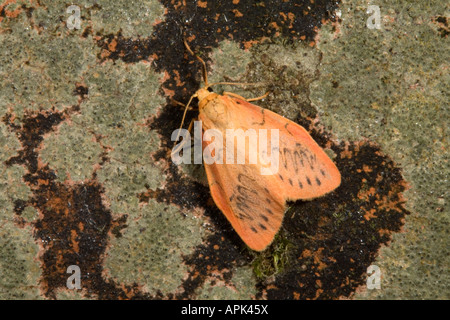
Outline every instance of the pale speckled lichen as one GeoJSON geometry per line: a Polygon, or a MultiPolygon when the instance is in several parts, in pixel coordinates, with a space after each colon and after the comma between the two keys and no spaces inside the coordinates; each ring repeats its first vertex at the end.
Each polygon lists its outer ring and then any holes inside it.
{"type": "Polygon", "coordinates": [[[18,140],[13,133],[9,131],[9,130],[4,123],[0,122],[0,146],[1,150],[0,155],[0,162],[3,165],[4,162],[8,159],[16,154],[16,150],[20,147],[20,144],[18,140]]]}
{"type": "Polygon", "coordinates": [[[448,72],[448,46],[432,25],[432,17],[445,13],[443,2],[430,2],[378,1],[372,4],[381,6],[382,28],[378,30],[366,28],[367,13],[367,1],[343,1],[341,6],[342,20],[336,38],[329,25],[321,29],[318,47],[323,53],[323,59],[319,69],[321,78],[311,85],[311,100],[320,109],[327,109],[327,115],[320,119],[341,139],[354,139],[369,138],[379,143],[385,153],[390,155],[403,169],[403,173],[411,187],[405,194],[408,201],[406,206],[413,213],[406,218],[405,232],[394,235],[391,245],[383,249],[375,264],[379,266],[382,274],[381,290],[362,290],[356,298],[408,298],[421,299],[448,298],[450,294],[448,287],[449,278],[448,267],[450,263],[448,256],[449,212],[445,200],[448,196],[448,142],[446,138],[449,116],[448,97],[450,78],[448,72]]]}
{"type": "MultiPolygon", "coordinates": [[[[99,137],[98,145],[102,144],[107,160],[97,172],[98,179],[104,186],[106,195],[112,211],[116,213],[127,213],[132,215],[138,204],[137,193],[144,192],[149,188],[157,188],[163,179],[162,171],[154,161],[151,154],[159,149],[159,139],[156,133],[150,131],[145,124],[146,119],[154,115],[159,107],[163,104],[164,100],[158,93],[160,75],[155,74],[147,64],[139,63],[131,66],[119,61],[117,62],[107,62],[90,70],[85,76],[86,85],[89,89],[89,98],[86,102],[81,104],[80,113],[72,117],[72,122],[80,129],[99,137]]],[[[90,155],[85,154],[85,158],[90,155]]]]}
{"type": "Polygon", "coordinates": [[[110,160],[104,164],[102,168],[98,173],[98,179],[106,189],[105,192],[111,205],[110,209],[117,213],[127,213],[132,216],[137,208],[138,204],[138,194],[144,192],[149,188],[155,189],[160,185],[163,180],[163,175],[160,169],[151,157],[151,153],[155,151],[158,141],[153,133],[143,127],[127,125],[115,134],[112,134],[104,141],[114,149],[109,154],[110,160]]]}
{"type": "Polygon", "coordinates": [[[31,206],[26,206],[28,207],[25,207],[20,216],[24,219],[25,222],[31,223],[36,222],[39,217],[39,213],[36,208],[35,208],[31,206]]]}
{"type": "Polygon", "coordinates": [[[244,75],[251,60],[252,55],[250,51],[240,49],[239,44],[236,43],[229,40],[225,40],[220,43],[218,47],[214,48],[210,56],[212,60],[212,67],[210,71],[210,76],[209,83],[224,81],[227,79],[234,81],[238,81],[239,78],[244,75]]]}
{"type": "MultiPolygon", "coordinates": [[[[0,32],[0,42],[3,49],[0,58],[0,118],[11,112],[15,115],[14,124],[18,126],[26,111],[49,110],[62,111],[80,103],[80,96],[74,93],[77,85],[84,85],[89,92],[87,101],[80,104],[80,110],[68,113],[67,121],[58,126],[57,130],[45,136],[39,151],[42,162],[57,173],[58,181],[90,179],[96,171],[106,190],[106,199],[114,213],[126,213],[133,216],[137,207],[137,192],[159,184],[164,177],[151,158],[151,153],[158,149],[159,141],[157,136],[146,127],[145,122],[165,100],[158,93],[160,75],[156,75],[148,64],[142,63],[131,66],[119,63],[109,63],[99,66],[96,59],[100,51],[89,31],[85,36],[81,36],[90,15],[99,14],[90,2],[80,2],[82,21],[82,29],[69,30],[66,25],[68,3],[61,1],[44,1],[35,7],[31,19],[24,12],[14,19],[4,18],[0,27],[9,32],[0,32]],[[99,172],[96,165],[101,163],[103,153],[107,158],[107,162],[99,172]],[[122,180],[120,170],[126,166],[126,178],[122,180]],[[118,194],[124,196],[123,201],[114,197],[118,194]]],[[[20,145],[14,133],[1,121],[0,126],[0,140],[2,148],[0,155],[0,199],[1,237],[0,298],[36,298],[40,296],[38,281],[40,277],[38,250],[33,238],[33,232],[29,227],[19,228],[14,222],[14,200],[26,201],[32,194],[23,181],[25,167],[18,165],[6,166],[5,161],[16,155],[20,145]]],[[[144,4],[150,13],[138,5],[123,1],[124,5],[131,6],[135,13],[123,17],[124,6],[107,20],[102,22],[103,28],[108,29],[106,22],[126,33],[131,30],[127,25],[138,32],[135,36],[150,33],[154,22],[162,12],[162,5],[155,0],[144,4]],[[135,28],[133,20],[141,22],[141,27],[135,28]],[[125,25],[117,24],[118,19],[125,25]]],[[[25,222],[34,222],[38,217],[36,209],[28,206],[20,213],[25,222]]],[[[120,7],[120,3],[114,2],[115,9],[120,7]]]]}
{"type": "Polygon", "coordinates": [[[316,77],[316,71],[320,56],[318,51],[310,47],[306,44],[302,42],[294,43],[288,46],[281,41],[275,41],[271,44],[264,44],[257,46],[253,49],[254,53],[254,64],[249,75],[255,80],[248,80],[265,84],[265,86],[260,88],[259,94],[270,92],[269,98],[255,103],[271,110],[289,119],[293,120],[301,114],[307,116],[310,103],[309,96],[309,85],[316,77]]]}
{"type": "Polygon", "coordinates": [[[33,238],[31,227],[18,228],[14,222],[14,201],[18,199],[27,199],[31,193],[28,188],[22,181],[22,177],[24,173],[24,167],[16,166],[7,167],[4,162],[9,158],[15,155],[15,149],[19,148],[19,143],[15,137],[6,127],[2,122],[0,125],[0,211],[0,299],[38,299],[40,295],[38,284],[38,280],[40,276],[40,266],[37,259],[38,247],[33,238]]]}
{"type": "Polygon", "coordinates": [[[145,291],[154,294],[159,290],[164,294],[175,293],[176,289],[180,286],[187,271],[187,266],[183,264],[182,256],[190,253],[193,248],[201,243],[205,230],[202,226],[203,221],[190,212],[182,213],[178,207],[158,203],[151,199],[148,204],[139,206],[133,219],[128,219],[127,227],[120,238],[112,239],[110,247],[106,254],[105,269],[108,274],[120,282],[128,284],[136,283],[143,286],[145,291]]]}
{"type": "Polygon", "coordinates": [[[64,288],[65,289],[61,289],[56,292],[56,300],[85,300],[89,299],[85,297],[86,291],[85,293],[82,289],[78,289],[76,288],[72,289],[64,288]]]}
{"type": "Polygon", "coordinates": [[[76,13],[72,11],[67,13],[68,6],[74,5],[79,8],[81,20],[80,29],[74,29],[69,32],[77,34],[82,33],[85,28],[91,26],[105,34],[121,32],[126,37],[147,36],[151,34],[154,24],[158,21],[164,20],[164,8],[160,2],[155,0],[135,1],[126,0],[108,1],[98,1],[82,0],[74,2],[47,0],[40,0],[40,6],[33,15],[36,22],[51,30],[67,32],[66,22],[71,15],[76,13]]]}
{"type": "Polygon", "coordinates": [[[102,151],[101,147],[95,140],[93,134],[86,133],[83,128],[63,123],[59,128],[58,132],[55,132],[45,139],[44,146],[40,153],[43,162],[48,164],[52,169],[56,171],[57,179],[62,182],[66,180],[81,181],[91,178],[94,169],[94,165],[100,162],[100,158],[102,151]]]}
{"type": "Polygon", "coordinates": [[[271,109],[284,116],[292,119],[298,116],[299,106],[309,103],[309,97],[308,85],[316,76],[316,71],[319,60],[319,52],[303,43],[297,43],[287,47],[280,41],[256,45],[248,50],[240,49],[239,45],[229,41],[222,41],[219,47],[213,50],[211,55],[213,63],[210,73],[209,83],[225,81],[243,83],[250,83],[246,85],[225,85],[214,88],[217,92],[228,91],[240,95],[245,98],[255,98],[269,92],[271,105],[263,104],[269,99],[263,99],[252,103],[271,109]],[[297,88],[296,93],[289,90],[292,85],[297,88]]]}
{"type": "Polygon", "coordinates": [[[252,299],[257,291],[255,287],[257,285],[254,277],[252,268],[248,267],[237,267],[233,272],[233,276],[230,282],[226,283],[222,281],[207,281],[205,284],[196,296],[196,299],[216,300],[225,299],[233,300],[248,299],[252,299]]]}
{"type": "MultiPolygon", "coordinates": [[[[22,117],[24,110],[37,110],[48,109],[52,107],[62,111],[65,107],[77,104],[78,97],[73,93],[83,72],[96,61],[96,55],[99,50],[93,42],[91,37],[85,38],[68,34],[64,37],[60,37],[47,33],[39,34],[34,28],[22,26],[29,24],[24,20],[23,23],[16,23],[9,25],[5,22],[2,27],[11,29],[11,32],[0,32],[0,41],[2,48],[2,53],[0,57],[0,76],[2,80],[0,88],[0,117],[11,107],[18,118],[22,117]]],[[[20,15],[17,19],[26,19],[20,15]]]]}
{"type": "Polygon", "coordinates": [[[93,10],[90,16],[92,22],[97,28],[102,29],[104,33],[110,33],[114,34],[120,31],[124,37],[136,37],[140,36],[145,37],[149,36],[152,32],[153,26],[158,20],[160,21],[164,20],[164,8],[159,1],[152,0],[136,1],[123,0],[121,1],[104,1],[99,3],[101,9],[93,10]]]}
{"type": "Polygon", "coordinates": [[[3,299],[40,299],[40,292],[38,283],[40,276],[40,265],[37,259],[39,249],[32,236],[32,231],[30,227],[22,228],[17,228],[13,222],[2,222],[0,230],[0,297],[3,299]]]}
{"type": "Polygon", "coordinates": [[[0,122],[0,204],[0,222],[13,221],[14,217],[13,215],[14,201],[20,199],[27,199],[31,193],[28,187],[23,182],[22,177],[25,172],[24,168],[21,166],[6,166],[5,161],[11,157],[16,155],[16,149],[18,149],[20,145],[14,134],[10,132],[4,124],[0,122]]]}

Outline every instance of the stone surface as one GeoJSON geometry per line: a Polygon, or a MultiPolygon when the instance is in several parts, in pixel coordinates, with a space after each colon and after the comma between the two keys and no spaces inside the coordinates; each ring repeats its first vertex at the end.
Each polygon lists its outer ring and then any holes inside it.
{"type": "MultiPolygon", "coordinates": [[[[369,2],[360,0],[298,2],[298,6],[279,1],[243,2],[185,1],[77,1],[81,22],[80,29],[67,28],[76,11],[67,12],[68,4],[63,1],[0,1],[0,299],[155,299],[260,299],[449,299],[448,118],[449,67],[448,40],[448,9],[443,2],[379,1],[381,29],[367,28],[369,2]],[[312,201],[291,203],[281,231],[267,251],[258,254],[247,249],[212,201],[202,165],[175,165],[170,161],[171,133],[180,126],[183,109],[173,101],[185,103],[201,84],[201,64],[184,49],[183,38],[207,63],[210,82],[226,81],[254,83],[248,86],[216,86],[215,92],[231,91],[249,99],[270,92],[268,97],[256,103],[303,125],[335,161],[343,177],[342,186],[330,195],[312,201]],[[69,290],[66,286],[69,265],[81,266],[81,290],[69,290]],[[381,272],[381,289],[366,288],[368,266],[377,265],[381,272]]],[[[197,116],[195,109],[188,112],[184,127],[197,116]]]]}

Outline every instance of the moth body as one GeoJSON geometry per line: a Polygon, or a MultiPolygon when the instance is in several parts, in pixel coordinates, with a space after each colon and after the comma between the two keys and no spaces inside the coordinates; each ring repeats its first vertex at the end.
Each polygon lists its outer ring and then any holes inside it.
{"type": "MultiPolygon", "coordinates": [[[[311,199],[322,196],[338,187],[341,179],[339,171],[331,160],[312,138],[303,127],[275,113],[235,97],[213,93],[204,88],[196,92],[199,102],[199,116],[204,131],[214,128],[225,137],[228,129],[239,129],[245,136],[243,145],[233,145],[233,155],[244,155],[245,163],[226,162],[226,156],[229,146],[225,141],[219,148],[213,148],[223,160],[215,163],[204,163],[212,197],[217,205],[243,240],[252,250],[262,251],[272,242],[275,235],[280,229],[288,200],[311,199]],[[270,152],[276,152],[278,166],[267,175],[261,174],[263,165],[260,156],[255,163],[248,163],[252,152],[258,149],[258,142],[263,130],[277,130],[279,134],[276,148],[272,148],[270,152]],[[251,138],[254,131],[256,135],[257,140],[251,138]]],[[[207,148],[212,141],[203,141],[203,149],[207,148]]]]}

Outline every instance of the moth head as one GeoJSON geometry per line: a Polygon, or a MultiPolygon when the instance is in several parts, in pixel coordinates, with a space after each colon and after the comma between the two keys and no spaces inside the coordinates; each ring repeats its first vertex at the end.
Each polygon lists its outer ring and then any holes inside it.
{"type": "Polygon", "coordinates": [[[199,104],[199,110],[202,111],[208,104],[210,102],[215,99],[218,95],[218,94],[211,92],[206,88],[208,87],[206,87],[199,89],[196,93],[196,97],[198,98],[199,104]]]}
{"type": "Polygon", "coordinates": [[[199,101],[200,102],[206,98],[211,94],[213,93],[206,88],[208,87],[206,87],[199,89],[196,93],[196,95],[199,101]]]}

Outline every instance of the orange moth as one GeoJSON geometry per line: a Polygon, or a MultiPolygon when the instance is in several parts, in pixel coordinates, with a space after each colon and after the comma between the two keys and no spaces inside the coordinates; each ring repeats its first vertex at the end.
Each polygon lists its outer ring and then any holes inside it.
{"type": "MultiPolygon", "coordinates": [[[[341,177],[337,168],[321,147],[316,143],[303,127],[269,110],[254,105],[249,102],[257,99],[246,99],[234,94],[225,92],[221,95],[208,91],[209,85],[207,81],[206,66],[202,58],[195,56],[202,62],[205,85],[194,94],[186,107],[185,112],[194,97],[198,98],[199,116],[203,131],[203,156],[207,150],[216,161],[204,161],[205,168],[212,198],[217,206],[223,213],[244,242],[253,250],[262,251],[271,243],[281,226],[287,202],[300,199],[307,200],[322,196],[332,191],[340,185],[341,177]],[[211,129],[227,138],[227,133],[233,130],[232,142],[204,136],[211,129]],[[264,135],[270,138],[270,147],[264,146],[266,140],[260,138],[264,135]],[[271,160],[277,160],[276,167],[268,159],[270,153],[271,160]],[[244,163],[238,161],[238,157],[245,159],[244,163]],[[239,138],[246,143],[236,143],[239,138]]],[[[185,41],[185,46],[191,54],[195,55],[185,41]]],[[[179,150],[180,143],[173,150],[179,150]]]]}

